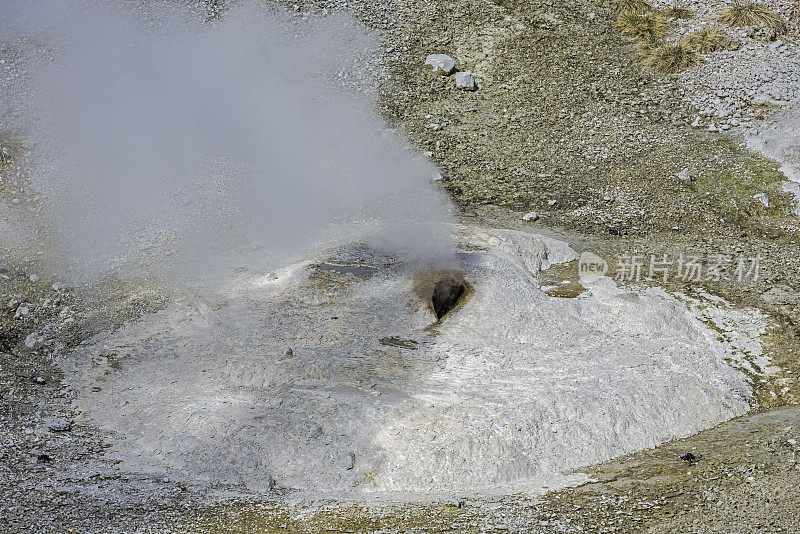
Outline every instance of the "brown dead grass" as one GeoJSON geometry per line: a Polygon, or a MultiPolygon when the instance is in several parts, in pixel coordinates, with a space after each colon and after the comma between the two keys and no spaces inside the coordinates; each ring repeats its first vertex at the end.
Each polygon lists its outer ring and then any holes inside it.
{"type": "Polygon", "coordinates": [[[730,41],[730,37],[725,31],[715,28],[706,28],[692,33],[684,38],[683,43],[697,52],[702,53],[707,53],[716,51],[725,48],[730,41]]]}
{"type": "Polygon", "coordinates": [[[671,42],[644,42],[639,46],[638,51],[640,58],[644,64],[661,73],[666,74],[674,74],[682,71],[698,63],[699,59],[697,52],[691,47],[683,43],[672,43],[671,42]]]}
{"type": "Polygon", "coordinates": [[[787,27],[785,22],[778,13],[771,9],[762,5],[753,3],[736,3],[725,8],[719,16],[720,21],[731,26],[739,27],[764,25],[774,30],[780,34],[785,32],[787,27]]]}
{"type": "Polygon", "coordinates": [[[648,42],[662,40],[669,32],[671,27],[664,17],[653,11],[642,11],[638,12],[627,12],[620,14],[614,26],[623,34],[630,37],[648,42]]]}

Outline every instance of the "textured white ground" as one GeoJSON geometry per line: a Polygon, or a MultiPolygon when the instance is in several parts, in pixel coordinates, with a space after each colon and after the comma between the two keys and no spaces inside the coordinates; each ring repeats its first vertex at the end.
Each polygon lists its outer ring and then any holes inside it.
{"type": "Polygon", "coordinates": [[[797,202],[794,212],[800,216],[800,100],[788,108],[778,113],[770,122],[748,136],[748,144],[752,149],[757,150],[781,163],[781,171],[787,176],[788,180],[784,186],[785,190],[795,195],[797,202]]]}
{"type": "Polygon", "coordinates": [[[577,298],[554,298],[540,291],[536,273],[552,263],[574,260],[578,255],[563,243],[519,232],[458,227],[460,267],[475,290],[470,300],[437,327],[429,302],[418,295],[425,279],[363,247],[344,246],[325,256],[344,263],[372,264],[375,272],[367,276],[340,275],[315,269],[315,258],[269,275],[244,275],[210,295],[188,294],[165,310],[93,341],[62,361],[86,418],[119,436],[111,451],[130,469],[201,482],[242,483],[253,489],[264,489],[272,476],[278,486],[310,493],[399,495],[531,491],[567,480],[562,473],[704,429],[747,411],[750,392],[745,375],[728,364],[759,356],[763,320],[757,314],[709,301],[703,305],[721,326],[738,332],[728,339],[706,326],[688,306],[660,290],[625,291],[603,277],[577,298]],[[387,335],[418,342],[413,350],[379,343],[387,335]],[[283,359],[287,346],[295,355],[283,359]]]}

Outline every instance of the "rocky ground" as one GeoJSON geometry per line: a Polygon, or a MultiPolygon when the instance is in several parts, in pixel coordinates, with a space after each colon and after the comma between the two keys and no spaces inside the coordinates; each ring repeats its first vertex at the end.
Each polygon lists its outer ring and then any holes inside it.
{"type": "MultiPolygon", "coordinates": [[[[35,255],[5,259],[0,276],[0,524],[8,532],[186,532],[258,531],[275,532],[385,531],[792,532],[800,529],[793,511],[800,508],[797,495],[800,416],[795,406],[800,392],[800,271],[798,222],[777,163],[746,149],[740,129],[758,130],[798,96],[797,31],[770,40],[747,29],[732,31],[741,47],[707,56],[704,63],[674,78],[651,73],[635,62],[634,47],[614,30],[610,8],[590,0],[547,1],[411,0],[404,2],[298,2],[285,6],[299,13],[348,8],[385,37],[377,62],[386,74],[379,105],[388,120],[440,166],[442,184],[459,207],[463,220],[558,233],[578,249],[596,251],[618,269],[622,255],[680,254],[745,256],[762,258],[760,279],[744,284],[727,275],[719,280],[682,281],[676,274],[665,284],[670,291],[708,291],[738,304],[756,306],[771,316],[775,326],[766,341],[780,373],[757,383],[753,414],[691,437],[594,468],[595,483],[533,499],[518,497],[473,502],[456,497],[443,503],[396,506],[264,501],[223,487],[211,493],[170,480],[138,478],[122,471],[103,454],[109,439],[96,429],[72,423],[76,415],[49,353],[69,348],[100,327],[158,307],[160,295],[122,303],[119,309],[88,315],[86,300],[40,277],[35,255]],[[446,53],[476,78],[477,91],[459,90],[453,78],[433,73],[423,62],[432,53],[446,53]],[[42,332],[40,324],[60,324],[56,331],[42,332]]],[[[696,17],[678,25],[678,34],[712,22],[720,3],[700,0],[687,4],[696,17]]],[[[20,209],[12,177],[7,176],[0,198],[4,210],[20,209]]],[[[774,3],[786,19],[797,19],[789,2],[774,3]]]]}

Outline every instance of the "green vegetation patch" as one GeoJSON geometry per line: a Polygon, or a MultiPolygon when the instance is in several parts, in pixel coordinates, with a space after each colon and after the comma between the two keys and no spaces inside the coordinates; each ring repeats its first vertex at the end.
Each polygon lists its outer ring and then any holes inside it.
{"type": "Polygon", "coordinates": [[[759,158],[734,165],[727,169],[699,176],[696,185],[697,191],[702,195],[713,197],[723,207],[739,222],[755,217],[764,216],[774,218],[782,218],[786,216],[791,200],[788,195],[782,191],[782,184],[787,179],[778,169],[778,163],[759,158]],[[759,195],[766,195],[768,206],[764,205],[759,195]]]}
{"type": "Polygon", "coordinates": [[[358,503],[335,502],[315,507],[291,506],[280,503],[228,503],[205,511],[196,520],[183,522],[180,526],[181,532],[224,533],[274,533],[301,532],[306,533],[337,532],[463,532],[478,531],[479,510],[472,507],[465,507],[455,499],[452,503],[399,504],[373,507],[358,503]]]}

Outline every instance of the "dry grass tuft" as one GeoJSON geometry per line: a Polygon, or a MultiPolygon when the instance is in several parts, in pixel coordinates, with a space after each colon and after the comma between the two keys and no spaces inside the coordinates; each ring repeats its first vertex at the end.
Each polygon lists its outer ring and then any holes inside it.
{"type": "Polygon", "coordinates": [[[679,7],[675,6],[677,7],[672,7],[665,10],[663,12],[666,17],[674,19],[689,19],[693,18],[694,14],[690,9],[683,7],[679,7]]]}
{"type": "Polygon", "coordinates": [[[704,28],[685,37],[683,41],[684,44],[694,50],[701,53],[707,53],[716,51],[725,48],[731,40],[725,31],[714,28],[704,28]]]}
{"type": "Polygon", "coordinates": [[[786,24],[779,14],[773,10],[762,5],[751,3],[736,3],[724,9],[719,18],[720,21],[731,26],[753,26],[764,25],[780,33],[786,32],[786,24]]]}
{"type": "Polygon", "coordinates": [[[656,41],[664,38],[670,30],[670,24],[660,15],[652,11],[643,11],[641,12],[630,12],[622,13],[618,18],[615,24],[616,28],[623,34],[627,36],[646,41],[656,41]]]}
{"type": "Polygon", "coordinates": [[[639,12],[651,10],[652,8],[651,4],[645,0],[607,0],[616,13],[635,12],[639,12]]]}
{"type": "Polygon", "coordinates": [[[668,74],[674,74],[679,72],[698,63],[699,59],[697,52],[692,48],[684,43],[650,42],[645,42],[639,45],[638,52],[643,63],[661,73],[668,74]]]}
{"type": "Polygon", "coordinates": [[[10,131],[2,131],[0,134],[0,173],[8,166],[12,164],[15,160],[19,158],[25,149],[25,145],[21,138],[10,131]]]}

